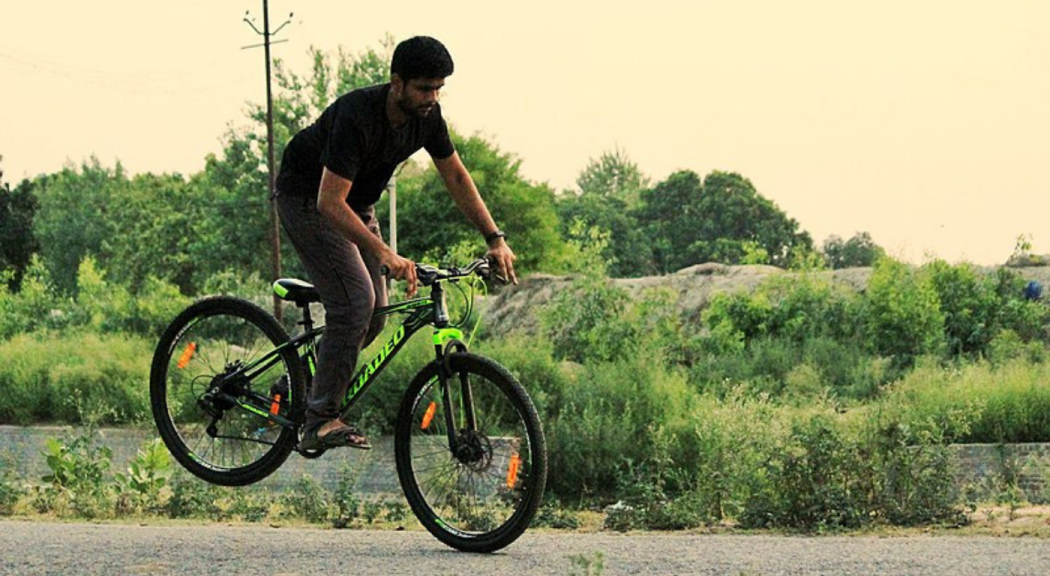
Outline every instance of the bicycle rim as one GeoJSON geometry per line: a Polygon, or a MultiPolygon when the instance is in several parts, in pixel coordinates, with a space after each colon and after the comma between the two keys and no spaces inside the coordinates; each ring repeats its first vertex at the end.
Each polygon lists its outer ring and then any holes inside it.
{"type": "Polygon", "coordinates": [[[409,416],[401,420],[399,468],[410,504],[428,529],[448,544],[463,550],[489,551],[503,547],[518,537],[527,526],[541,497],[546,474],[546,463],[542,435],[534,409],[521,387],[501,369],[485,363],[460,361],[449,382],[451,405],[446,405],[444,392],[436,373],[426,379],[410,401],[409,416]],[[465,389],[469,386],[476,428],[470,431],[465,389]],[[452,420],[458,447],[455,454],[448,445],[449,414],[452,420]]]}
{"type": "Polygon", "coordinates": [[[292,382],[289,354],[278,354],[270,364],[248,372],[252,377],[230,377],[263,359],[281,340],[254,310],[239,310],[228,305],[205,310],[187,319],[166,348],[167,353],[163,360],[162,406],[167,426],[161,426],[162,436],[166,430],[172,438],[165,438],[173,452],[192,472],[210,481],[223,484],[241,484],[255,481],[268,474],[284,460],[294,441],[294,432],[275,424],[262,415],[238,405],[234,400],[244,401],[251,393],[266,397],[266,401],[255,400],[265,410],[293,420],[293,400],[300,404],[303,400],[292,397],[296,389],[292,382]],[[214,393],[226,392],[227,400],[214,398],[214,393]]]}

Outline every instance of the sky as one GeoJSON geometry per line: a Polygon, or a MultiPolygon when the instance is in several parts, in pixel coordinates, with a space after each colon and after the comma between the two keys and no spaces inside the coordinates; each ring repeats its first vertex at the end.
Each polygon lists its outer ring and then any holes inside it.
{"type": "MultiPolygon", "coordinates": [[[[514,3],[471,0],[374,2],[271,0],[271,28],[289,20],[273,50],[294,72],[309,73],[308,47],[356,52],[377,46],[388,32],[398,40],[422,33],[443,40],[457,64],[441,96],[444,115],[460,133],[479,133],[522,160],[522,175],[560,190],[573,188],[577,173],[606,150],[622,149],[655,183],[684,168],[704,175],[715,169],[740,173],[810,233],[819,246],[830,234],[846,238],[864,230],[893,255],[919,264],[932,257],[987,265],[1005,262],[1020,235],[1030,236],[1036,252],[1050,253],[1050,2],[1043,0],[821,0],[651,1],[535,0],[514,3]]],[[[262,29],[262,0],[97,0],[93,2],[0,0],[0,153],[6,181],[13,183],[95,157],[110,167],[119,160],[129,172],[198,172],[207,154],[221,152],[221,138],[230,125],[244,125],[247,103],[266,99],[263,49],[241,49],[262,41],[242,19],[248,13],[262,29]]]]}

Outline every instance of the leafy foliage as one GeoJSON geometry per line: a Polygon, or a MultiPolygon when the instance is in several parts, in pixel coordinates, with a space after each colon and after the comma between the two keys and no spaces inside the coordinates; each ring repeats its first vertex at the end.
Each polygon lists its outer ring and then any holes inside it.
{"type": "MultiPolygon", "coordinates": [[[[477,135],[465,138],[452,131],[452,140],[462,160],[469,170],[493,217],[507,234],[518,259],[516,265],[522,272],[556,269],[563,261],[564,242],[559,233],[553,191],[547,186],[530,183],[519,174],[520,160],[477,135]]],[[[477,231],[460,212],[447,193],[443,182],[435,167],[431,166],[420,173],[409,173],[399,178],[397,191],[399,232],[398,251],[409,257],[420,259],[437,248],[439,260],[446,261],[455,247],[465,244],[472,246],[479,257],[486,248],[477,231]]],[[[382,221],[386,219],[389,209],[382,202],[376,209],[382,221]]]]}
{"type": "Polygon", "coordinates": [[[839,269],[853,267],[872,267],[878,259],[886,255],[885,250],[875,243],[868,232],[859,232],[846,241],[834,234],[824,241],[822,251],[828,265],[833,269],[839,269]]]}
{"type": "Polygon", "coordinates": [[[868,343],[872,350],[881,355],[895,357],[907,365],[917,356],[938,351],[944,342],[943,328],[944,316],[940,308],[938,294],[929,279],[903,263],[885,258],[877,262],[866,291],[865,314],[868,343]]]}
{"type": "Polygon", "coordinates": [[[32,255],[40,249],[32,230],[33,222],[39,203],[35,189],[38,181],[24,180],[13,191],[7,183],[0,184],[0,239],[0,276],[7,274],[7,287],[11,290],[17,290],[32,255]]]}
{"type": "Polygon", "coordinates": [[[754,254],[759,247],[768,255],[770,264],[786,267],[791,260],[792,252],[798,250],[812,250],[812,241],[807,233],[799,231],[798,223],[786,215],[772,202],[759,194],[750,181],[738,174],[714,171],[702,180],[692,171],[678,171],[650,190],[643,192],[640,219],[648,223],[656,263],[659,271],[670,272],[692,265],[710,261],[732,264],[740,262],[748,254],[754,254]]]}

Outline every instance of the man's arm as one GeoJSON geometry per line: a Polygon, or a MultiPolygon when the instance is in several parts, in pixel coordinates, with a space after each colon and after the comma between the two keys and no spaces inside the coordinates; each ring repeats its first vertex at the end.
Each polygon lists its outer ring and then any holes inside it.
{"type": "Polygon", "coordinates": [[[346,198],[352,186],[352,182],[324,168],[317,201],[317,208],[320,214],[330,222],[345,236],[360,248],[378,256],[381,263],[389,269],[391,277],[406,280],[408,296],[412,297],[416,293],[417,282],[414,263],[397,255],[377,236],[369,231],[362,221],[346,202],[346,198]]]}
{"type": "MultiPolygon", "coordinates": [[[[434,162],[450,194],[461,211],[485,237],[498,229],[492,218],[471,177],[456,152],[450,156],[443,159],[435,159],[434,162]]],[[[499,269],[506,275],[508,279],[516,284],[517,280],[513,266],[516,257],[503,238],[495,238],[489,245],[489,249],[486,255],[494,259],[499,269]]]]}

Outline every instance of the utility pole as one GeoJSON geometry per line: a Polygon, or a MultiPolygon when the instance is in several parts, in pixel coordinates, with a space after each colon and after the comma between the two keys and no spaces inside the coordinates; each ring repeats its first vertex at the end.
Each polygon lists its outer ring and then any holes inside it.
{"type": "MultiPolygon", "coordinates": [[[[274,196],[275,188],[275,164],[271,78],[271,59],[270,46],[274,43],[279,43],[284,41],[271,42],[271,37],[275,35],[282,29],[289,24],[294,13],[289,13],[289,19],[271,33],[269,25],[268,0],[263,0],[263,10],[264,26],[262,32],[256,27],[246,13],[244,20],[256,33],[264,37],[266,82],[267,163],[269,184],[270,214],[271,280],[275,281],[281,276],[280,227],[274,196]]],[[[282,318],[281,303],[275,293],[273,297],[274,314],[279,322],[282,318]]],[[[259,47],[259,45],[245,46],[244,49],[259,47]]]]}

